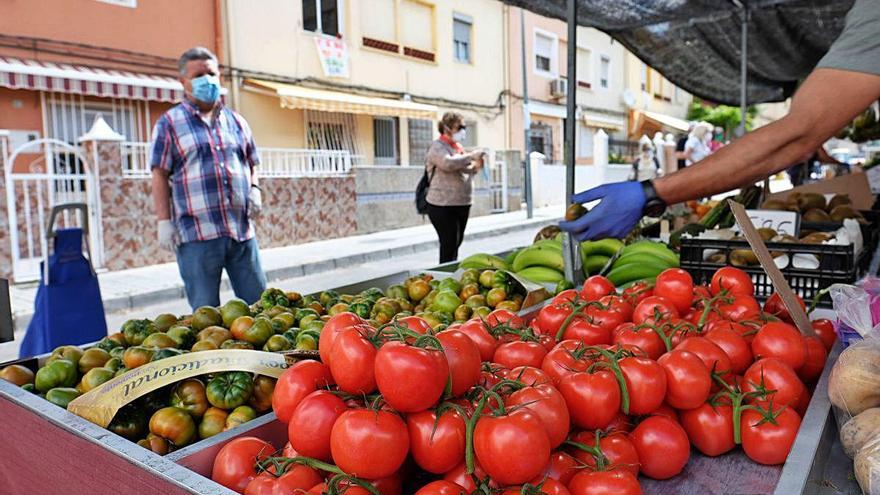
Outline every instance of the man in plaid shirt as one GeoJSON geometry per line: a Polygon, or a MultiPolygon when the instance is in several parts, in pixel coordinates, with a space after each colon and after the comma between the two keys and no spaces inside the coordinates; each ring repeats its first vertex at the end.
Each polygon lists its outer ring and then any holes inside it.
{"type": "Polygon", "coordinates": [[[186,51],[179,60],[180,79],[185,89],[186,99],[162,115],[154,127],[151,154],[152,192],[158,223],[159,242],[162,246],[175,251],[188,300],[193,309],[202,306],[218,306],[221,275],[225,267],[236,296],[251,304],[258,300],[266,284],[251,218],[261,213],[262,195],[254,174],[259,159],[251,131],[244,118],[224,106],[220,100],[219,68],[216,56],[205,48],[198,47],[186,51]]]}

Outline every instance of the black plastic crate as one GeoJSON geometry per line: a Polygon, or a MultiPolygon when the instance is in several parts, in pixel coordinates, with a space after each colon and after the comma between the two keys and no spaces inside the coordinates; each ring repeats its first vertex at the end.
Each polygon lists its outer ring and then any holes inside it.
{"type": "MultiPolygon", "coordinates": [[[[851,245],[833,245],[767,242],[766,246],[771,253],[779,252],[788,255],[790,260],[789,265],[780,270],[793,290],[809,304],[817,293],[835,283],[853,283],[865,273],[870,262],[869,251],[863,250],[859,257],[855,256],[851,245]],[[817,269],[798,268],[794,267],[793,258],[795,254],[813,255],[818,259],[819,265],[817,269]]],[[[731,251],[742,249],[752,249],[746,240],[717,240],[684,238],[681,245],[680,266],[691,274],[696,284],[708,284],[716,270],[729,264],[705,261],[707,251],[723,253],[728,260],[731,251]]],[[[738,267],[750,275],[754,284],[756,297],[763,300],[770,296],[774,291],[771,280],[762,267],[756,266],[738,267]]],[[[831,307],[831,299],[826,297],[819,302],[819,307],[831,307]]]]}

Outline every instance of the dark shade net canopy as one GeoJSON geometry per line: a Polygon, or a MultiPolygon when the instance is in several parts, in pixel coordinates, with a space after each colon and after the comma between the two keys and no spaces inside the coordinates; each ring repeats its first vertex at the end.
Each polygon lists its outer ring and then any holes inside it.
{"type": "MultiPolygon", "coordinates": [[[[699,97],[721,103],[738,105],[740,98],[741,21],[742,9],[729,0],[578,0],[578,25],[598,28],[620,42],[647,64],[661,73],[674,84],[699,97]]],[[[854,0],[741,0],[751,11],[748,35],[748,104],[781,101],[792,95],[798,81],[807,76],[843,29],[846,14],[854,0]]],[[[566,20],[567,0],[501,0],[545,16],[566,20]]]]}

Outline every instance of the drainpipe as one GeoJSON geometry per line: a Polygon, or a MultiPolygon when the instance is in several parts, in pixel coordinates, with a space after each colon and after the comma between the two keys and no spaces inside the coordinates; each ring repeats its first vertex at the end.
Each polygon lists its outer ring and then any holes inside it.
{"type": "Polygon", "coordinates": [[[230,68],[230,107],[236,111],[240,111],[240,77],[238,71],[235,67],[237,60],[235,50],[236,41],[234,29],[234,21],[233,16],[230,11],[230,4],[229,0],[215,0],[215,12],[221,17],[218,26],[223,28],[217,30],[218,43],[221,48],[225,45],[225,65],[230,68]]]}

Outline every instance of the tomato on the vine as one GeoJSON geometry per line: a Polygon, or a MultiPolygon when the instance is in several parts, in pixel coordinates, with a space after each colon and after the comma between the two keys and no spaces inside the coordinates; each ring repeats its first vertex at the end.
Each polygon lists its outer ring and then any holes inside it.
{"type": "Polygon", "coordinates": [[[562,340],[577,340],[587,345],[598,345],[609,344],[612,342],[611,329],[603,327],[593,323],[585,316],[578,315],[571,319],[562,336],[562,340]]]}
{"type": "Polygon", "coordinates": [[[558,450],[551,453],[550,459],[547,465],[542,472],[533,482],[546,478],[553,479],[567,485],[575,474],[580,471],[580,466],[577,460],[567,453],[561,450],[558,450]]]}
{"type": "Polygon", "coordinates": [[[342,413],[348,409],[346,405],[341,398],[329,391],[323,390],[317,390],[303,399],[295,410],[288,426],[289,445],[301,455],[318,459],[324,461],[330,461],[330,436],[334,423],[342,413]]]}
{"type": "Polygon", "coordinates": [[[656,360],[666,351],[666,346],[662,339],[654,328],[647,326],[646,327],[638,326],[630,322],[619,325],[613,333],[613,343],[631,345],[635,346],[644,351],[649,358],[656,360]]]}
{"type": "Polygon", "coordinates": [[[535,319],[537,325],[543,333],[551,335],[556,335],[556,334],[566,318],[572,313],[574,308],[571,303],[565,302],[556,303],[555,301],[550,304],[543,307],[538,313],[535,319]]]}
{"type": "Polygon", "coordinates": [[[837,338],[833,323],[829,319],[823,319],[812,320],[811,324],[816,334],[820,339],[825,347],[826,351],[830,351],[834,344],[837,338]]]}
{"type": "MultiPolygon", "coordinates": [[[[598,444],[599,449],[605,457],[606,463],[603,469],[610,470],[625,470],[638,477],[639,469],[639,458],[636,449],[625,433],[613,433],[609,434],[598,432],[582,431],[572,437],[573,442],[590,447],[596,447],[596,434],[601,435],[598,444]]],[[[589,469],[597,469],[597,460],[593,454],[572,445],[569,451],[571,455],[589,469]]]]}
{"type": "Polygon", "coordinates": [[[661,356],[657,363],[664,369],[666,376],[666,402],[675,409],[691,409],[699,406],[708,398],[712,385],[712,379],[709,370],[697,355],[683,349],[676,349],[661,356]]]}
{"type": "Polygon", "coordinates": [[[502,325],[515,329],[522,329],[525,325],[523,319],[513,312],[506,309],[494,309],[486,318],[486,323],[491,327],[502,325]]]}
{"type": "Polygon", "coordinates": [[[732,321],[739,321],[755,319],[759,317],[761,312],[761,308],[756,299],[752,295],[739,294],[735,294],[724,298],[718,302],[716,307],[721,316],[726,319],[732,321]]]}
{"type": "Polygon", "coordinates": [[[524,483],[532,479],[542,471],[550,457],[550,441],[540,418],[530,411],[520,410],[511,414],[496,416],[482,416],[477,422],[473,436],[474,453],[485,471],[490,477],[502,485],[511,485],[524,483]]]}
{"type": "Polygon", "coordinates": [[[481,365],[480,350],[470,337],[460,331],[447,329],[435,335],[442,345],[447,360],[450,372],[451,388],[453,396],[459,396],[475,385],[480,380],[481,365]]]}
{"type": "Polygon", "coordinates": [[[696,408],[680,411],[679,416],[680,422],[692,444],[705,455],[712,457],[726,453],[735,447],[733,423],[733,410],[731,404],[719,404],[714,406],[709,403],[704,403],[696,408]]]}
{"type": "Polygon", "coordinates": [[[538,342],[520,341],[514,341],[500,344],[493,355],[493,361],[509,368],[514,368],[520,366],[525,366],[540,367],[547,352],[546,348],[538,342]]]}
{"type": "Polygon", "coordinates": [[[569,484],[569,490],[572,495],[640,495],[643,493],[641,487],[637,478],[627,471],[583,471],[575,476],[569,484]]]}
{"type": "Polygon", "coordinates": [[[340,332],[353,326],[363,325],[367,323],[356,314],[349,312],[344,312],[333,316],[325,323],[321,331],[318,344],[321,360],[325,365],[329,365],[329,355],[336,337],[340,332]]]}
{"type": "Polygon", "coordinates": [[[757,361],[748,368],[744,375],[742,386],[743,392],[748,393],[765,391],[767,395],[750,400],[751,403],[764,400],[772,400],[774,404],[795,406],[808,391],[792,368],[777,358],[764,358],[757,361]]]}
{"type": "Polygon", "coordinates": [[[775,465],[784,463],[796,438],[801,419],[795,411],[788,407],[774,405],[773,409],[764,414],[758,411],[749,409],[744,411],[741,418],[741,430],[743,450],[749,458],[758,463],[768,465],[775,465]]]}
{"type": "Polygon", "coordinates": [[[806,355],[805,363],[797,372],[802,381],[806,383],[811,383],[818,379],[823,371],[827,357],[827,352],[820,338],[816,336],[804,336],[806,355]]]}
{"type": "Polygon", "coordinates": [[[651,319],[658,323],[663,320],[678,317],[679,313],[674,304],[665,298],[656,295],[645,298],[635,308],[631,321],[637,325],[644,323],[648,320],[651,319]]]}
{"type": "Polygon", "coordinates": [[[491,361],[496,348],[500,344],[489,331],[489,327],[487,323],[478,318],[474,318],[462,324],[457,330],[468,336],[477,346],[480,352],[481,361],[491,361]]]}
{"type": "Polygon", "coordinates": [[[427,484],[418,490],[414,495],[467,495],[467,493],[463,487],[450,481],[442,480],[438,480],[427,484]]]}
{"type": "Polygon", "coordinates": [[[272,407],[278,419],[284,423],[288,423],[295,409],[306,396],[318,389],[333,383],[333,379],[329,367],[315,360],[300,360],[283,372],[276,382],[272,397],[272,407]]]}
{"type": "Polygon", "coordinates": [[[445,411],[438,417],[435,411],[428,410],[409,414],[406,419],[410,441],[410,451],[416,464],[427,472],[438,474],[442,474],[451,470],[464,460],[465,448],[465,420],[454,410],[445,411]]]}
{"type": "MultiPolygon", "coordinates": [[[[424,410],[436,403],[442,395],[449,377],[450,372],[447,360],[441,349],[416,347],[402,342],[393,341],[384,344],[375,355],[375,381],[379,391],[383,396],[388,405],[398,411],[406,413],[424,410]]],[[[344,332],[339,338],[344,338],[344,332]]]]}
{"type": "Polygon", "coordinates": [[[257,475],[255,467],[256,461],[272,455],[275,449],[272,445],[261,439],[254,437],[241,437],[232,440],[222,447],[215,457],[212,470],[211,479],[228,488],[239,493],[243,493],[247,486],[257,475]]]}
{"type": "Polygon", "coordinates": [[[731,359],[723,349],[706,337],[695,336],[683,340],[675,349],[688,351],[697,355],[704,363],[708,370],[722,375],[731,371],[732,367],[731,359]]]}
{"type": "Polygon", "coordinates": [[[586,359],[583,359],[589,351],[583,343],[577,340],[563,340],[547,353],[542,362],[541,368],[550,378],[555,386],[563,377],[572,373],[585,370],[589,364],[586,359]]]}
{"type": "Polygon", "coordinates": [[[749,344],[742,335],[734,330],[720,326],[714,326],[712,329],[706,332],[705,337],[723,350],[730,360],[731,371],[735,374],[742,374],[753,361],[753,355],[749,344]]]}
{"type": "Polygon", "coordinates": [[[619,360],[619,366],[624,378],[629,396],[629,414],[638,415],[645,415],[653,412],[662,404],[666,395],[667,379],[665,369],[655,361],[645,357],[632,356],[619,360]]]}
{"type": "Polygon", "coordinates": [[[687,434],[677,422],[665,416],[651,416],[639,424],[630,434],[630,438],[638,453],[641,473],[649,477],[661,480],[670,478],[680,473],[686,464],[690,456],[690,445],[687,434]]]}
{"type": "Polygon", "coordinates": [[[613,283],[605,277],[600,275],[593,275],[584,282],[579,294],[581,299],[588,302],[597,301],[604,296],[616,293],[616,288],[613,283]]]}
{"type": "Polygon", "coordinates": [[[759,330],[751,344],[752,351],[756,359],[765,358],[778,358],[796,371],[804,364],[806,357],[806,348],[801,334],[794,326],[779,322],[768,322],[759,330]]]}
{"type": "Polygon", "coordinates": [[[653,287],[646,282],[636,282],[625,289],[622,293],[622,297],[629,302],[630,305],[634,307],[644,299],[653,295],[653,287]]]}
{"type": "Polygon", "coordinates": [[[679,268],[669,268],[660,273],[656,279],[653,293],[657,296],[663,297],[673,304],[681,315],[690,309],[693,297],[693,290],[694,286],[692,276],[687,272],[679,268]]]}
{"type": "Polygon", "coordinates": [[[338,418],[331,431],[331,452],[334,463],[345,472],[361,478],[372,479],[384,478],[393,474],[400,468],[407,456],[410,442],[406,424],[397,414],[383,410],[351,409],[346,411],[338,418]]]}
{"type": "Polygon", "coordinates": [[[351,327],[340,332],[335,339],[330,354],[330,369],[332,376],[340,390],[353,394],[369,394],[376,390],[376,381],[374,371],[377,351],[374,345],[369,340],[364,329],[357,327],[351,327]]]}
{"type": "Polygon", "coordinates": [[[617,414],[620,408],[621,394],[619,385],[613,373],[606,370],[600,370],[593,373],[579,372],[566,375],[559,381],[558,388],[566,402],[571,416],[572,422],[580,428],[589,429],[601,429],[607,427],[617,414]]]}
{"type": "Polygon", "coordinates": [[[745,295],[752,296],[754,293],[754,285],[749,274],[738,268],[727,266],[718,270],[714,273],[710,283],[710,290],[712,295],[718,295],[722,289],[733,295],[745,295]]]}
{"type": "Polygon", "coordinates": [[[506,378],[510,380],[515,381],[527,386],[534,386],[553,383],[549,375],[542,370],[542,369],[530,366],[519,366],[506,372],[506,378]]]}
{"type": "MultiPolygon", "coordinates": [[[[547,479],[545,480],[541,480],[529,484],[534,488],[526,493],[537,495],[570,495],[569,491],[563,484],[556,480],[552,479],[547,479]]],[[[523,491],[523,487],[519,486],[512,486],[514,487],[509,487],[502,492],[501,495],[520,495],[523,491]]]]}
{"type": "Polygon", "coordinates": [[[565,440],[568,434],[570,425],[570,416],[566,401],[560,392],[550,384],[531,387],[526,387],[512,393],[506,401],[508,407],[520,406],[524,410],[530,410],[541,420],[550,442],[551,448],[555,448],[565,440]]]}

